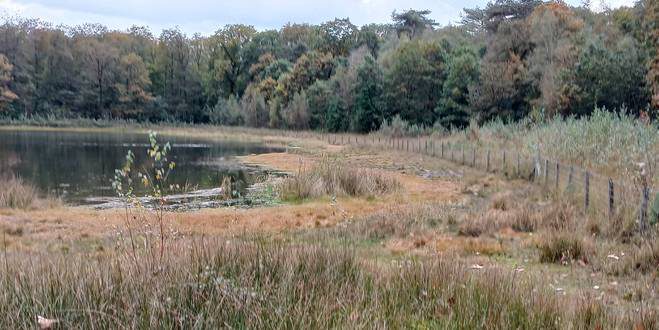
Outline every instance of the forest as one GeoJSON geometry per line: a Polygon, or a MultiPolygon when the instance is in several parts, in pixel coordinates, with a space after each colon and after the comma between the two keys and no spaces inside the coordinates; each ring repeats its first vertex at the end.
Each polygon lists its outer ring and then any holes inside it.
{"type": "Polygon", "coordinates": [[[32,117],[118,119],[145,122],[177,122],[293,129],[309,129],[333,132],[368,132],[396,119],[419,127],[463,128],[473,121],[481,123],[497,119],[512,121],[527,117],[584,116],[599,108],[633,114],[649,120],[659,116],[659,1],[639,0],[634,6],[593,12],[587,2],[577,8],[559,1],[519,0],[496,0],[481,8],[465,9],[461,23],[442,27],[430,18],[429,10],[393,11],[390,23],[356,26],[347,18],[339,18],[317,25],[289,23],[277,30],[259,31],[248,25],[226,25],[210,36],[187,35],[177,28],[169,29],[156,36],[146,27],[134,26],[119,32],[97,24],[77,26],[54,26],[41,20],[6,17],[0,27],[0,117],[19,120],[32,117]]]}

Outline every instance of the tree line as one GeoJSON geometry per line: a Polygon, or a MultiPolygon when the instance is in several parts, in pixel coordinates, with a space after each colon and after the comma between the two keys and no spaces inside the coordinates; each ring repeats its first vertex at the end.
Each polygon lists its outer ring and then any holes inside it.
{"type": "Polygon", "coordinates": [[[659,107],[659,5],[657,0],[640,0],[633,6],[595,13],[585,5],[576,8],[559,1],[519,0],[496,0],[481,8],[465,9],[461,24],[442,27],[429,18],[428,10],[411,10],[393,13],[391,23],[356,26],[347,19],[337,19],[316,25],[290,23],[277,30],[258,31],[250,25],[226,25],[210,36],[186,35],[176,28],[165,30],[156,38],[147,27],[134,26],[125,31],[114,31],[95,23],[72,27],[52,25],[33,19],[5,18],[0,28],[0,116],[14,118],[41,116],[128,119],[143,121],[175,121],[277,128],[369,132],[394,119],[422,126],[463,127],[473,120],[481,122],[497,118],[516,120],[528,116],[587,115],[598,107],[656,118],[659,107]]]}

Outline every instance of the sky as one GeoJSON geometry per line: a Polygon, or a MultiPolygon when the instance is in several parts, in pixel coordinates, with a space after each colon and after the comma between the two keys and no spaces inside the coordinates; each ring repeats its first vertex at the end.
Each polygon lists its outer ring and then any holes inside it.
{"type": "MultiPolygon", "coordinates": [[[[332,19],[349,17],[352,22],[359,26],[370,23],[389,23],[393,10],[402,11],[408,9],[428,9],[432,11],[431,18],[443,25],[459,23],[463,8],[483,7],[489,0],[342,0],[324,1],[302,0],[185,0],[181,1],[171,0],[0,0],[0,17],[17,16],[28,18],[37,18],[55,25],[63,24],[72,26],[84,23],[100,23],[112,29],[124,30],[133,25],[148,26],[155,35],[166,28],[178,27],[187,34],[200,33],[204,35],[210,35],[224,25],[238,23],[252,25],[259,30],[277,29],[289,22],[318,24],[332,19]]],[[[592,9],[598,10],[602,7],[602,1],[609,7],[616,8],[622,5],[633,5],[634,0],[592,0],[592,9]]],[[[579,5],[582,0],[567,0],[568,4],[579,5]]]]}

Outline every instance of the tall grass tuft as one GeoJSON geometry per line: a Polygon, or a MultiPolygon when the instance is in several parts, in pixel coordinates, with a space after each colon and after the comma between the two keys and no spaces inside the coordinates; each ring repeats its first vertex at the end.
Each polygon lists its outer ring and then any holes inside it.
{"type": "Polygon", "coordinates": [[[35,187],[23,181],[20,177],[10,176],[11,177],[0,178],[0,197],[0,208],[5,208],[28,209],[34,207],[38,199],[38,192],[35,187]]]}
{"type": "Polygon", "coordinates": [[[549,263],[567,263],[578,260],[588,262],[588,249],[582,237],[578,234],[570,232],[552,232],[547,235],[539,245],[540,253],[540,262],[549,263]]]}
{"type": "Polygon", "coordinates": [[[339,161],[324,159],[309,169],[302,169],[296,174],[288,178],[282,182],[279,188],[282,199],[287,200],[300,200],[325,196],[361,196],[370,197],[390,193],[398,190],[401,186],[398,180],[389,175],[375,170],[351,167],[339,161]]]}

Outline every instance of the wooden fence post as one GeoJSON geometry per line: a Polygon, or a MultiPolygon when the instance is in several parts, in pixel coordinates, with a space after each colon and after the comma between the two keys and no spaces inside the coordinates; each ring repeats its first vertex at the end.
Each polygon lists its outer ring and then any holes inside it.
{"type": "Polygon", "coordinates": [[[442,142],[441,147],[441,158],[443,159],[445,154],[444,149],[445,151],[445,144],[446,143],[442,142]]]}
{"type": "Polygon", "coordinates": [[[475,146],[472,150],[472,167],[474,167],[475,169],[476,163],[476,148],[475,146]]]}
{"type": "Polygon", "coordinates": [[[462,148],[462,165],[465,165],[466,161],[465,160],[465,152],[464,145],[463,143],[461,150],[462,148]]]}
{"type": "Polygon", "coordinates": [[[506,159],[507,153],[506,155],[506,150],[503,150],[502,155],[502,171],[505,175],[506,170],[506,166],[507,164],[506,159]]]}
{"type": "Polygon", "coordinates": [[[585,171],[584,193],[584,208],[585,212],[587,212],[589,207],[590,199],[590,173],[587,171],[585,171]]]}
{"type": "Polygon", "coordinates": [[[559,175],[560,173],[560,165],[557,161],[556,163],[556,167],[555,182],[555,188],[557,192],[559,188],[560,177],[559,175]]]}
{"type": "Polygon", "coordinates": [[[614,185],[613,180],[609,177],[608,184],[608,208],[609,218],[612,218],[614,214],[614,185]]]}
{"type": "Polygon", "coordinates": [[[639,225],[641,233],[644,233],[647,227],[647,213],[649,198],[649,189],[647,185],[645,185],[642,189],[642,196],[640,208],[639,213],[639,225]]]}
{"type": "Polygon", "coordinates": [[[490,170],[490,151],[488,148],[487,152],[486,167],[486,172],[489,172],[490,170]]]}
{"type": "Polygon", "coordinates": [[[451,144],[449,144],[449,148],[451,152],[451,160],[453,163],[454,159],[454,146],[451,144]]]}
{"type": "Polygon", "coordinates": [[[571,164],[568,177],[568,187],[571,187],[573,182],[574,170],[574,168],[571,164]]]}
{"type": "Polygon", "coordinates": [[[544,177],[545,181],[545,186],[549,185],[548,184],[548,170],[549,160],[547,159],[545,159],[544,177]]]}
{"type": "Polygon", "coordinates": [[[520,165],[520,155],[521,154],[517,153],[517,161],[516,174],[519,178],[521,172],[520,165]]]}

